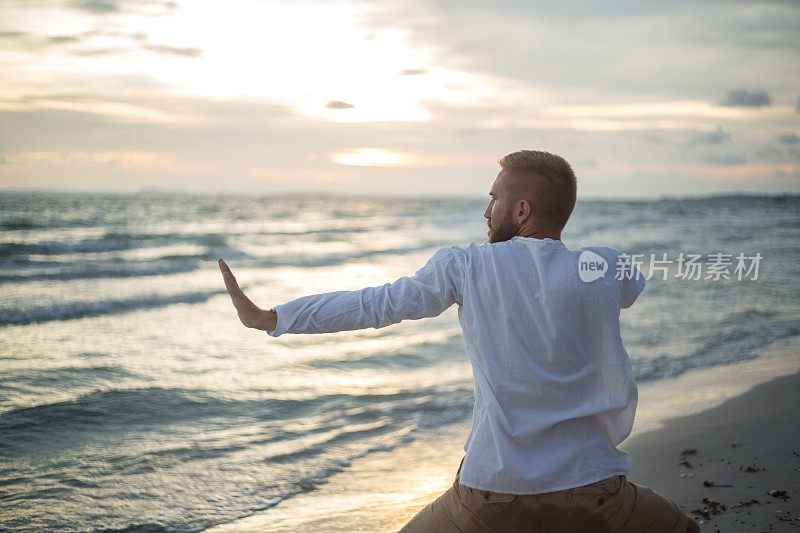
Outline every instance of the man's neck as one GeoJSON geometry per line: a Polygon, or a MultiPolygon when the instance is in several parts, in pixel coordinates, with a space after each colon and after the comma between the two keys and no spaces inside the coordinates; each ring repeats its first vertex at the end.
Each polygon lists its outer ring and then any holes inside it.
{"type": "Polygon", "coordinates": [[[556,240],[561,240],[561,231],[548,231],[533,229],[527,229],[521,228],[517,235],[523,237],[533,238],[540,239],[548,238],[556,240]]]}

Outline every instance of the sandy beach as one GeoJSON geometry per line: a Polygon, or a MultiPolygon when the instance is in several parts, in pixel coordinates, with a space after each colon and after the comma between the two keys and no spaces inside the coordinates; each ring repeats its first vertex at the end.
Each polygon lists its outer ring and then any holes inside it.
{"type": "MultiPolygon", "coordinates": [[[[659,388],[646,383],[640,386],[641,424],[635,425],[633,434],[620,446],[632,453],[633,465],[628,480],[648,486],[673,500],[707,532],[770,531],[798,531],[800,524],[800,426],[795,410],[800,403],[800,375],[795,360],[786,359],[783,367],[772,366],[773,373],[782,368],[785,374],[774,379],[764,375],[764,361],[751,361],[712,370],[714,387],[709,386],[709,375],[694,371],[677,377],[671,385],[675,396],[683,398],[685,404],[714,406],[687,416],[667,418],[653,424],[658,409],[674,410],[659,388]]],[[[396,531],[415,513],[449,487],[463,453],[461,446],[470,426],[462,423],[439,428],[436,432],[385,453],[378,453],[353,462],[350,468],[316,490],[292,498],[255,515],[209,529],[214,533],[269,531],[281,532],[310,531],[396,531]]]]}
{"type": "Polygon", "coordinates": [[[710,532],[753,531],[797,531],[800,527],[800,420],[796,414],[800,402],[800,372],[757,385],[745,394],[731,398],[718,407],[693,415],[669,420],[661,429],[632,437],[625,443],[635,459],[629,479],[667,495],[701,524],[701,530],[710,532]]]}

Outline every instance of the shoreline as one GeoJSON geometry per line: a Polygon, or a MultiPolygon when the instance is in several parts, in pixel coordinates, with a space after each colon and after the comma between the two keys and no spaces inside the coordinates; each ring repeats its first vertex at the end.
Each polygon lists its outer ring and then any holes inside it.
{"type": "MultiPolygon", "coordinates": [[[[633,465],[627,480],[649,487],[667,497],[700,523],[701,531],[798,531],[800,525],[800,424],[794,411],[800,403],[800,361],[793,357],[771,361],[761,358],[719,368],[690,371],[663,383],[645,382],[640,385],[640,408],[632,434],[619,447],[631,452],[633,465]],[[768,495],[769,490],[785,490],[788,500],[768,495]],[[684,450],[693,448],[697,452],[681,454],[684,450]],[[703,486],[704,481],[714,482],[714,486],[703,486]],[[732,440],[741,443],[731,447],[732,440]]],[[[312,492],[300,494],[254,515],[209,528],[208,533],[254,532],[339,531],[390,532],[401,528],[412,516],[451,485],[463,453],[462,445],[470,429],[470,420],[437,428],[409,443],[353,461],[352,466],[312,492]]]]}

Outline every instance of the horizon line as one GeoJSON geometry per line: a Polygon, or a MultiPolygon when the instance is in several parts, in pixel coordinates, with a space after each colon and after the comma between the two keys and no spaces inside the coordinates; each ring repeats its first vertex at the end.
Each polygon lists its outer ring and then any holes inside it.
{"type": "MultiPolygon", "coordinates": [[[[415,198],[413,194],[391,193],[361,193],[357,194],[328,191],[319,192],[301,191],[276,193],[260,192],[192,191],[177,189],[143,188],[133,191],[90,189],[83,190],[50,188],[36,189],[0,189],[0,194],[63,195],[128,196],[180,196],[217,197],[221,196],[234,197],[296,197],[300,196],[340,198],[345,197],[368,199],[389,198],[411,200],[484,200],[483,195],[427,193],[424,199],[415,198]]],[[[576,201],[649,201],[720,198],[731,197],[764,197],[768,198],[787,197],[800,197],[800,192],[759,192],[734,190],[708,193],[644,196],[579,196],[576,201]]]]}

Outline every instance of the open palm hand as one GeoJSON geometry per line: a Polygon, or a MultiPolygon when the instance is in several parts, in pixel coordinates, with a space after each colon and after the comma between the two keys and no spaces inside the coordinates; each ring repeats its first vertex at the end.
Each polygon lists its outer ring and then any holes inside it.
{"type": "Polygon", "coordinates": [[[276,317],[274,311],[267,311],[259,307],[250,300],[240,288],[236,279],[226,262],[221,257],[218,261],[218,265],[222,274],[226,289],[237,312],[237,314],[242,324],[249,328],[253,328],[268,331],[275,329],[276,321],[276,317]]]}

